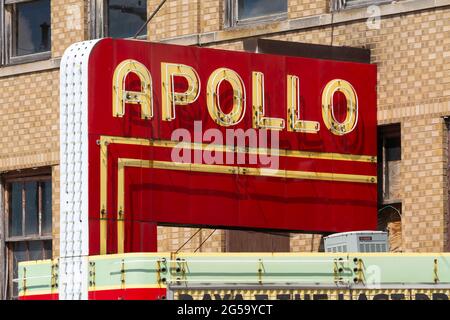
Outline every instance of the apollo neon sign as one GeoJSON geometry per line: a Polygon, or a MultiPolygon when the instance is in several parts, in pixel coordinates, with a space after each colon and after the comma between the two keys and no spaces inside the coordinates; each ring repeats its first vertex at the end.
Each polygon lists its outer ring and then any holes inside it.
{"type": "MultiPolygon", "coordinates": [[[[206,82],[205,91],[206,99],[202,102],[207,106],[208,114],[217,125],[225,127],[235,126],[241,122],[246,114],[247,96],[247,89],[240,75],[235,71],[229,68],[217,68],[205,79],[201,79],[198,73],[193,67],[181,64],[162,62],[160,71],[161,85],[161,121],[172,121],[176,119],[176,106],[187,106],[198,101],[202,84],[206,82]],[[233,101],[231,111],[224,112],[220,104],[220,87],[223,82],[229,83],[232,88],[233,101]],[[182,92],[174,90],[175,77],[184,79],[187,83],[187,89],[182,92]]],[[[293,75],[286,75],[286,119],[266,116],[264,74],[253,70],[251,86],[252,98],[252,129],[285,130],[291,132],[316,133],[320,132],[320,122],[301,119],[300,86],[300,77],[293,75]]],[[[119,64],[116,68],[113,79],[113,117],[124,117],[127,104],[140,104],[141,116],[142,120],[151,120],[154,116],[153,82],[151,73],[145,65],[133,59],[127,59],[119,64]],[[129,74],[134,74],[139,77],[141,90],[137,91],[126,90],[126,79],[129,74]]],[[[334,135],[344,135],[353,131],[357,124],[358,114],[358,99],[357,94],[352,84],[345,80],[339,79],[333,79],[326,84],[322,92],[322,119],[327,129],[334,135]],[[343,93],[346,100],[346,119],[341,122],[335,118],[333,98],[337,92],[343,93]]]]}
{"type": "MultiPolygon", "coordinates": [[[[333,232],[375,229],[377,220],[376,69],[373,65],[159,44],[140,41],[103,39],[75,44],[66,51],[61,62],[61,192],[61,269],[88,271],[85,256],[129,252],[149,252],[157,250],[157,225],[274,230],[294,232],[333,232]],[[257,135],[267,132],[267,147],[248,144],[249,131],[257,135]],[[230,133],[244,133],[243,146],[232,143],[238,138],[215,140],[219,136],[225,137],[230,133]],[[275,171],[262,155],[275,155],[278,160],[275,171]],[[181,131],[194,138],[188,141],[175,134],[181,131]],[[174,151],[181,150],[183,157],[174,160],[174,151]],[[212,162],[203,156],[207,151],[214,155],[212,162]],[[219,162],[218,158],[239,160],[219,162]]],[[[72,288],[77,285],[79,274],[67,271],[60,280],[72,288]]]]}

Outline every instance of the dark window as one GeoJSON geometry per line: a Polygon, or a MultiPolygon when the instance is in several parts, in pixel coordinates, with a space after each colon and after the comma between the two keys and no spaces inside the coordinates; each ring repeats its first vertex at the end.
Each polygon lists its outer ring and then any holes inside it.
{"type": "Polygon", "coordinates": [[[10,190],[10,202],[9,225],[9,236],[13,237],[16,236],[21,236],[23,233],[23,216],[22,193],[22,184],[18,183],[12,183],[10,190]]]}
{"type": "MultiPolygon", "coordinates": [[[[108,29],[107,33],[110,37],[117,38],[126,38],[134,36],[136,32],[140,29],[147,19],[147,0],[109,0],[107,3],[108,29]]],[[[141,35],[146,35],[146,30],[144,29],[141,35]]]]}
{"type": "Polygon", "coordinates": [[[37,182],[26,182],[24,186],[25,192],[25,235],[35,235],[39,234],[39,219],[38,214],[39,216],[38,203],[38,187],[37,182]]]}
{"type": "Polygon", "coordinates": [[[40,0],[31,2],[17,3],[15,6],[13,21],[14,19],[13,32],[13,56],[20,56],[49,51],[51,50],[51,39],[50,0],[40,0]]]}
{"type": "Polygon", "coordinates": [[[51,234],[52,230],[52,185],[51,181],[44,181],[41,185],[41,190],[42,194],[41,198],[42,204],[42,233],[45,234],[51,234]]]}
{"type": "Polygon", "coordinates": [[[401,160],[401,144],[400,137],[398,136],[394,136],[392,137],[387,137],[384,142],[385,143],[386,157],[386,161],[394,161],[401,160]]]}
{"type": "Polygon", "coordinates": [[[7,184],[6,186],[9,193],[9,201],[8,205],[9,209],[9,238],[20,237],[26,237],[51,235],[51,181],[47,179],[43,178],[43,180],[25,181],[15,181],[7,184]]]}
{"type": "Polygon", "coordinates": [[[287,12],[287,0],[238,0],[238,19],[240,20],[265,16],[273,14],[278,14],[287,12]]]}

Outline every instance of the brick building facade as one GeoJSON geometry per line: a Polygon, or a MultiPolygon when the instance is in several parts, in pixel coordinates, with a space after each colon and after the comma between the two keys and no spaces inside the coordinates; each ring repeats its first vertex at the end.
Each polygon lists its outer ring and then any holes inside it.
{"type": "MultiPolygon", "coordinates": [[[[363,1],[359,0],[333,1],[323,0],[286,0],[286,10],[282,6],[272,13],[241,19],[241,0],[168,0],[148,26],[146,39],[184,45],[194,45],[231,50],[244,50],[244,40],[250,37],[328,45],[370,48],[372,62],[378,65],[378,103],[380,182],[379,228],[390,232],[391,250],[409,252],[447,251],[449,247],[448,225],[448,130],[446,116],[450,116],[450,0],[363,1]]],[[[49,258],[50,252],[57,258],[59,248],[59,63],[65,49],[72,43],[112,34],[114,8],[127,1],[36,0],[27,2],[0,0],[1,17],[0,116],[0,175],[1,179],[0,248],[0,296],[10,296],[14,261],[20,259],[49,258]],[[51,40],[42,25],[37,54],[19,55],[22,19],[30,14],[25,4],[41,2],[43,12],[48,4],[51,40]],[[27,209],[40,213],[35,226],[26,224],[27,209]],[[12,221],[15,211],[23,213],[19,223],[12,221]],[[51,232],[48,227],[49,198],[51,202],[51,232]],[[20,230],[12,236],[11,227],[20,230]],[[30,194],[34,204],[29,204],[30,194]]],[[[158,247],[160,251],[227,251],[227,238],[237,236],[231,232],[171,227],[158,227],[158,247]]],[[[289,239],[290,251],[318,251],[322,235],[291,235],[278,235],[289,239]]],[[[137,8],[145,5],[149,17],[160,0],[132,1],[137,8]]],[[[143,18],[141,14],[128,25],[135,25],[143,18]]]]}

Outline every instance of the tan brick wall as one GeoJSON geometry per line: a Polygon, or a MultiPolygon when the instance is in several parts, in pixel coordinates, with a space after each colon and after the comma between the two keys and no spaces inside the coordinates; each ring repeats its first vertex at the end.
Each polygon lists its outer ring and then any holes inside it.
{"type": "MultiPolygon", "coordinates": [[[[10,170],[49,166],[59,163],[59,72],[55,70],[50,72],[43,72],[23,75],[15,77],[0,78],[0,106],[1,110],[0,121],[3,124],[0,129],[0,143],[2,147],[0,153],[0,172],[10,170]]],[[[53,227],[53,255],[59,255],[59,170],[53,169],[52,176],[53,193],[52,197],[53,227]]]]}
{"type": "Polygon", "coordinates": [[[415,252],[444,251],[446,242],[446,221],[445,217],[447,200],[446,151],[446,131],[443,119],[426,117],[403,121],[402,126],[402,174],[404,196],[403,197],[403,221],[404,251],[415,252]]]}
{"type": "Polygon", "coordinates": [[[211,47],[211,48],[224,50],[239,51],[244,51],[243,44],[242,40],[237,42],[228,43],[216,44],[212,46],[211,47]]]}
{"type": "Polygon", "coordinates": [[[319,250],[323,236],[319,234],[291,234],[290,245],[290,251],[293,252],[315,252],[319,251],[319,250]]]}
{"type": "Polygon", "coordinates": [[[203,229],[199,232],[199,228],[188,228],[166,227],[158,227],[158,251],[163,252],[193,252],[197,249],[197,252],[222,252],[225,248],[225,244],[224,231],[211,229],[203,229]]]}
{"type": "Polygon", "coordinates": [[[328,12],[328,0],[288,0],[288,18],[292,19],[309,16],[323,14],[328,12]]]}
{"type": "Polygon", "coordinates": [[[76,0],[51,0],[52,48],[52,57],[61,57],[67,47],[76,42],[82,41],[87,39],[87,9],[88,1],[76,0]]]}
{"type": "Polygon", "coordinates": [[[49,71],[4,78],[0,78],[0,121],[1,125],[0,130],[0,171],[37,167],[58,163],[59,152],[59,71],[49,71]]]}
{"type": "MultiPolygon", "coordinates": [[[[172,0],[167,2],[165,4],[154,18],[148,25],[148,37],[150,41],[155,41],[166,38],[171,38],[198,33],[200,24],[199,16],[200,0],[172,0]]],[[[160,2],[160,0],[148,0],[148,9],[151,14],[160,2]]]]}
{"type": "Polygon", "coordinates": [[[225,1],[221,0],[205,0],[199,2],[201,3],[200,10],[200,18],[201,16],[200,23],[200,32],[205,33],[215,31],[222,30],[224,25],[224,13],[225,1]]]}

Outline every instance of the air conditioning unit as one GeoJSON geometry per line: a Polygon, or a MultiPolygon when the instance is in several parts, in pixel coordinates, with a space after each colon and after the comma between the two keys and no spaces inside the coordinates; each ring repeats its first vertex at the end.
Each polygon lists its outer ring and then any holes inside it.
{"type": "Polygon", "coordinates": [[[389,252],[388,232],[378,231],[359,231],[357,232],[349,232],[333,234],[324,238],[324,244],[325,252],[389,252]]]}

